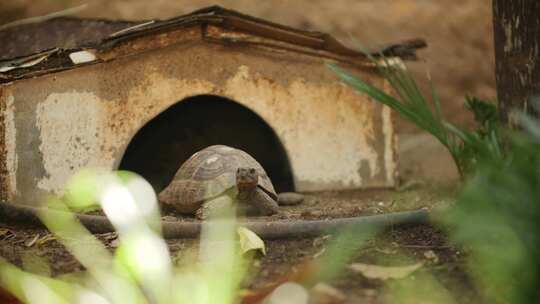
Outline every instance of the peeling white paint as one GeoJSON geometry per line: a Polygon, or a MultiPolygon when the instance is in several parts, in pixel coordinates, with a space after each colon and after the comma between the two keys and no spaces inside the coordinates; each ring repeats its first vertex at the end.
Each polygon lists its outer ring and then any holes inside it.
{"type": "Polygon", "coordinates": [[[8,197],[11,201],[11,197],[17,194],[17,184],[16,180],[17,172],[18,158],[16,150],[16,132],[14,112],[14,97],[10,94],[6,99],[5,122],[4,120],[5,128],[5,148],[7,153],[6,158],[6,166],[8,178],[7,177],[8,185],[8,197]]]}
{"type": "Polygon", "coordinates": [[[113,160],[104,158],[100,150],[100,136],[102,132],[102,114],[100,110],[100,101],[94,94],[86,92],[70,92],[72,93],[51,94],[42,102],[38,104],[36,111],[36,123],[39,130],[41,143],[39,148],[43,156],[43,164],[46,174],[37,184],[40,189],[60,194],[67,179],[80,169],[87,167],[109,167],[113,160]]]}

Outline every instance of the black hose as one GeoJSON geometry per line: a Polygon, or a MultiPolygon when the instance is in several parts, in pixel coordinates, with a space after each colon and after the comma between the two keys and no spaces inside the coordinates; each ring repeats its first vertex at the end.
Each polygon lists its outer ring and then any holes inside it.
{"type": "MultiPolygon", "coordinates": [[[[258,221],[250,220],[240,221],[243,226],[251,230],[264,239],[277,239],[311,237],[331,233],[337,230],[349,227],[359,228],[364,227],[374,227],[383,228],[391,226],[396,226],[426,224],[429,220],[429,213],[425,208],[420,210],[390,213],[378,215],[317,220],[258,221]]],[[[44,212],[65,212],[48,209],[31,207],[6,203],[0,203],[0,222],[7,222],[20,223],[43,226],[37,214],[44,212]]],[[[179,238],[193,238],[199,235],[201,228],[201,221],[184,222],[174,221],[162,221],[162,230],[164,238],[170,239],[179,238]]],[[[104,233],[116,231],[107,217],[98,215],[75,214],[79,221],[92,233],[104,233]]]]}

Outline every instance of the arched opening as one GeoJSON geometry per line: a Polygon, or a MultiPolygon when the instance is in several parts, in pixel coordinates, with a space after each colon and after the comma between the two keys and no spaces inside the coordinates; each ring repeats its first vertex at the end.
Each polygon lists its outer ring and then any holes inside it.
{"type": "Polygon", "coordinates": [[[276,134],[266,122],[251,110],[231,100],[221,97],[210,95],[201,95],[188,98],[172,106],[157,116],[140,129],[129,144],[118,169],[129,170],[135,172],[146,178],[158,193],[170,183],[180,165],[194,153],[210,145],[222,144],[244,150],[258,160],[265,169],[278,192],[289,191],[294,191],[294,184],[289,161],[285,150],[276,134]]]}

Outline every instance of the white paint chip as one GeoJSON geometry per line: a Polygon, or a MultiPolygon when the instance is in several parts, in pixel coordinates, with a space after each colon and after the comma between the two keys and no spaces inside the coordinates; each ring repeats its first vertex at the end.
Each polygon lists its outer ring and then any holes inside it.
{"type": "Polygon", "coordinates": [[[69,56],[71,60],[74,64],[86,63],[87,62],[95,61],[97,58],[93,52],[92,51],[84,50],[85,51],[81,51],[70,53],[69,56]]]}
{"type": "Polygon", "coordinates": [[[38,128],[41,142],[39,149],[43,158],[43,164],[46,174],[38,182],[37,187],[43,190],[60,194],[68,178],[79,170],[86,167],[111,168],[114,160],[100,153],[101,137],[95,134],[102,134],[103,116],[97,96],[91,93],[71,92],[50,94],[45,100],[36,106],[36,124],[38,128]],[[67,116],[70,120],[66,121],[67,116]]]}

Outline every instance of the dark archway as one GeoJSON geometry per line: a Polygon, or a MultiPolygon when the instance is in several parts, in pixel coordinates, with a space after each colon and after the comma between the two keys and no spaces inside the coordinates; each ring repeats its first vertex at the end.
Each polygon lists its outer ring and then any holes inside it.
{"type": "Polygon", "coordinates": [[[286,153],[278,137],[272,129],[264,120],[251,110],[231,100],[221,97],[210,95],[201,95],[188,98],[172,106],[157,116],[140,129],[129,144],[118,169],[134,171],[147,179],[158,192],[168,185],[181,164],[185,161],[194,153],[210,145],[222,144],[234,147],[245,151],[258,160],[265,169],[272,180],[277,192],[294,191],[294,184],[289,161],[286,153]]]}

